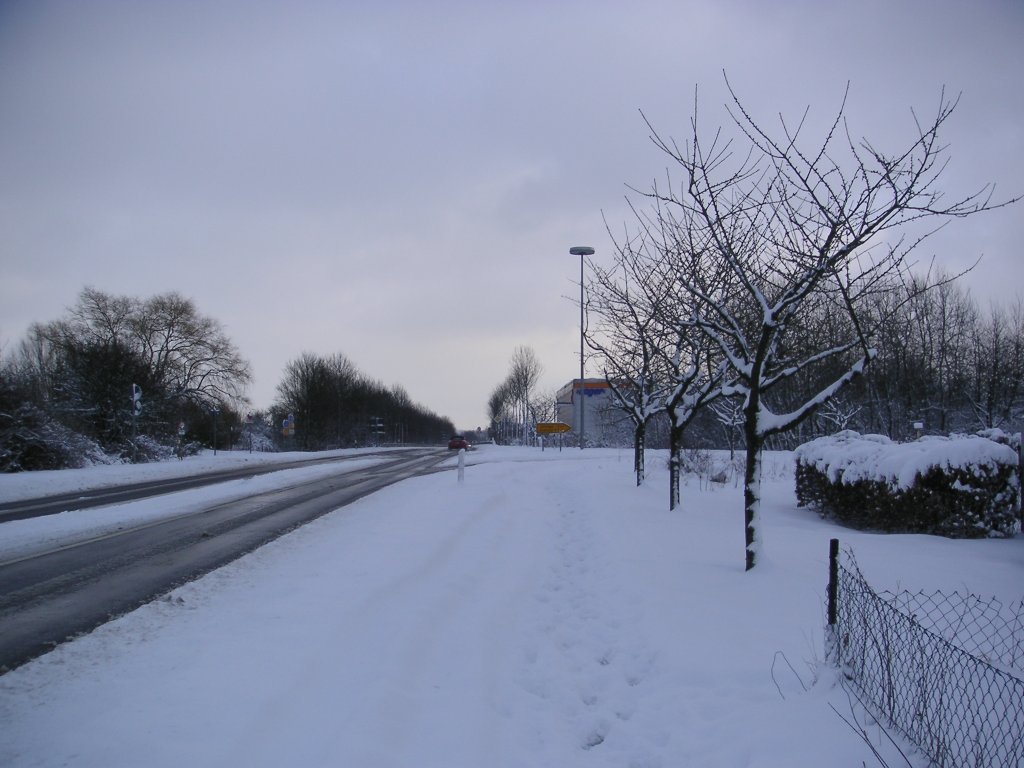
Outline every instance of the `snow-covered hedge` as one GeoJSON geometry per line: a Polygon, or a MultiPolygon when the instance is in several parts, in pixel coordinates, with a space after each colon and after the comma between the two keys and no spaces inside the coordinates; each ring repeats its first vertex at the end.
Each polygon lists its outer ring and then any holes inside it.
{"type": "Polygon", "coordinates": [[[851,526],[878,530],[929,533],[953,537],[1010,536],[1017,531],[1020,489],[1017,452],[1009,446],[983,436],[924,437],[913,443],[898,444],[881,435],[863,435],[846,430],[835,435],[810,441],[796,449],[796,488],[798,503],[851,526]]]}

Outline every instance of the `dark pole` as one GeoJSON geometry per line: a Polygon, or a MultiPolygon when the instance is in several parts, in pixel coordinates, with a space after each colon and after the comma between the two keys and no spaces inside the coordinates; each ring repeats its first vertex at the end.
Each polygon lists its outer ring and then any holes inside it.
{"type": "Polygon", "coordinates": [[[828,605],[827,609],[828,617],[828,625],[834,628],[837,622],[838,603],[838,585],[839,569],[838,565],[839,555],[839,543],[838,539],[831,539],[829,553],[829,577],[827,595],[828,605]]]}
{"type": "Polygon", "coordinates": [[[584,359],[584,257],[595,254],[594,248],[585,246],[570,247],[570,255],[580,255],[580,401],[580,449],[584,450],[585,436],[585,409],[586,405],[584,379],[585,372],[584,359]]]}
{"type": "Polygon", "coordinates": [[[841,656],[841,648],[838,635],[839,561],[839,539],[831,539],[829,546],[829,573],[827,589],[827,625],[825,633],[825,656],[828,661],[838,664],[841,656]]]}

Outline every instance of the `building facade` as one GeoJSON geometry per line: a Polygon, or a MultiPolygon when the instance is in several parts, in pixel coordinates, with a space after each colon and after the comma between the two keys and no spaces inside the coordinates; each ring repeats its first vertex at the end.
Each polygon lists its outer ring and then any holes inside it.
{"type": "Polygon", "coordinates": [[[569,425],[573,430],[566,436],[578,442],[582,428],[586,445],[619,445],[625,437],[628,442],[631,431],[629,418],[618,404],[606,379],[587,378],[571,380],[556,392],[556,420],[569,425]]]}

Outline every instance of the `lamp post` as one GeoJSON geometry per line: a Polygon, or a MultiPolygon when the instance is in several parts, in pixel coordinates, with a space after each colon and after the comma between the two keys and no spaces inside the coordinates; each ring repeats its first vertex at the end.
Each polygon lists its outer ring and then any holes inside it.
{"type": "Polygon", "coordinates": [[[585,398],[584,373],[584,258],[595,253],[594,248],[587,246],[576,246],[569,249],[569,254],[580,256],[580,404],[580,450],[584,449],[584,439],[585,411],[586,403],[585,398]]]}

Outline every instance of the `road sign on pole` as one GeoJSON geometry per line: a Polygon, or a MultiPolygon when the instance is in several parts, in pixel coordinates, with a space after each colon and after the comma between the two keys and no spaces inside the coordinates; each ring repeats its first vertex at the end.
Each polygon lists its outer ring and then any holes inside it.
{"type": "Polygon", "coordinates": [[[142,409],[142,390],[138,385],[133,383],[132,386],[132,393],[131,397],[132,403],[132,412],[133,416],[141,415],[142,409]]]}
{"type": "Polygon", "coordinates": [[[541,423],[537,423],[535,427],[538,435],[557,434],[567,432],[571,430],[570,425],[560,422],[543,422],[541,423]]]}

